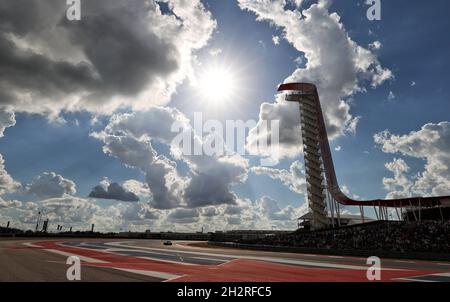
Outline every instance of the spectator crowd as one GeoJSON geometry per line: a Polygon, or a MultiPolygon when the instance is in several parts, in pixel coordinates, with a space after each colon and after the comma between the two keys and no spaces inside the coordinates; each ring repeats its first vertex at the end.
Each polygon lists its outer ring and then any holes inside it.
{"type": "Polygon", "coordinates": [[[294,233],[276,235],[258,239],[250,240],[241,240],[239,243],[289,247],[320,249],[356,250],[377,251],[410,252],[450,253],[450,221],[444,222],[426,221],[424,222],[376,222],[363,225],[353,226],[336,229],[312,232],[298,231],[294,233]]]}

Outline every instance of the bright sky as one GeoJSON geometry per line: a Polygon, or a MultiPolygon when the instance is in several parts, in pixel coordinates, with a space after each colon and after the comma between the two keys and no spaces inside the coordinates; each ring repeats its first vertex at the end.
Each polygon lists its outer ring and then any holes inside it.
{"type": "MultiPolygon", "coordinates": [[[[99,230],[200,230],[202,226],[207,230],[262,228],[295,229],[297,216],[305,212],[305,184],[297,108],[275,97],[277,85],[285,81],[313,82],[318,86],[332,141],[333,156],[340,184],[349,195],[362,199],[420,195],[442,195],[450,193],[450,85],[449,3],[445,0],[425,1],[382,1],[382,20],[373,22],[366,19],[366,1],[319,1],[247,0],[163,1],[159,2],[134,0],[82,2],[81,22],[65,20],[65,1],[0,1],[0,10],[6,12],[0,21],[0,183],[0,225],[10,221],[17,227],[33,228],[38,209],[42,209],[52,223],[85,230],[94,222],[99,230]],[[281,120],[281,152],[278,166],[260,167],[260,156],[209,157],[176,155],[171,148],[171,124],[182,120],[187,130],[194,126],[193,116],[200,111],[205,121],[277,119],[281,120]]],[[[254,132],[247,136],[251,150],[254,132]]]]}

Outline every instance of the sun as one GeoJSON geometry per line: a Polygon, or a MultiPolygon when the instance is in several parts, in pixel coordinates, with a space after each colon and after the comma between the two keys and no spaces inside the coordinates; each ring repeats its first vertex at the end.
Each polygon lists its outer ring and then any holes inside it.
{"type": "Polygon", "coordinates": [[[212,66],[202,72],[198,80],[197,87],[201,97],[205,101],[212,104],[223,104],[229,102],[234,96],[236,92],[236,88],[235,77],[230,69],[223,66],[212,66]]]}

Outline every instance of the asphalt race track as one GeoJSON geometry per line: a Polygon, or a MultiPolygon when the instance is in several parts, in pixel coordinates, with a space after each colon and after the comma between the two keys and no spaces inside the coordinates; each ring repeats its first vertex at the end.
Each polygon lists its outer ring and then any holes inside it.
{"type": "MultiPolygon", "coordinates": [[[[368,282],[366,275],[368,266],[365,258],[267,252],[253,251],[222,248],[213,248],[193,247],[191,242],[174,242],[174,246],[164,246],[161,240],[94,240],[78,239],[56,240],[22,240],[0,240],[0,281],[67,281],[66,272],[69,266],[65,263],[69,256],[78,256],[81,261],[81,281],[90,282],[102,282],[106,281],[121,282],[181,282],[204,281],[208,282],[223,281],[260,281],[277,282],[286,281],[311,282],[316,281],[345,282],[368,282]]],[[[382,259],[381,281],[446,282],[450,282],[450,263],[441,262],[382,259]]]]}

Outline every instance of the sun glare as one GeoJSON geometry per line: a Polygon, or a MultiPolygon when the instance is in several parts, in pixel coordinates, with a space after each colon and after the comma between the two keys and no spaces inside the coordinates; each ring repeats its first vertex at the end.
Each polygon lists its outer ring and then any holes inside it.
{"type": "Polygon", "coordinates": [[[236,86],[233,74],[231,71],[224,67],[214,67],[205,71],[200,77],[198,83],[198,88],[202,98],[209,103],[216,104],[221,104],[229,101],[234,95],[236,91],[236,86]]]}

